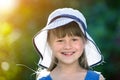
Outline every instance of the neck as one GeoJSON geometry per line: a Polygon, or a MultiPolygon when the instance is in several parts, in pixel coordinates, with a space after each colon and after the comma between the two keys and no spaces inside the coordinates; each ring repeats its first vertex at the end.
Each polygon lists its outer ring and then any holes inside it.
{"type": "Polygon", "coordinates": [[[79,63],[67,64],[59,63],[55,69],[53,71],[61,73],[69,74],[78,72],[85,71],[84,69],[80,67],[79,63]]]}
{"type": "Polygon", "coordinates": [[[68,64],[64,64],[58,63],[58,64],[55,69],[51,72],[51,77],[52,75],[53,80],[80,80],[78,79],[84,80],[84,78],[86,74],[87,71],[85,69],[81,68],[79,64],[78,63],[68,64]]]}

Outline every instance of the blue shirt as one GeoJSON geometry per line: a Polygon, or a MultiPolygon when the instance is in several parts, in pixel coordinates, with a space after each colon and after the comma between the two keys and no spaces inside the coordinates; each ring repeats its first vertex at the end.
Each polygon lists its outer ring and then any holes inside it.
{"type": "MultiPolygon", "coordinates": [[[[89,70],[88,70],[86,75],[85,80],[99,80],[99,77],[101,75],[93,71],[89,70]]],[[[51,76],[49,74],[48,76],[40,78],[39,80],[52,80],[51,76]]]]}

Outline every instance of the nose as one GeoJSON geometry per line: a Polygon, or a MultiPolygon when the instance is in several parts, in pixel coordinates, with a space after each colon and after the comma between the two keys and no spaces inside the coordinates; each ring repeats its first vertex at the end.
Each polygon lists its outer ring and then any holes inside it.
{"type": "Polygon", "coordinates": [[[64,44],[64,49],[71,49],[72,47],[72,43],[69,41],[65,41],[64,44]]]}

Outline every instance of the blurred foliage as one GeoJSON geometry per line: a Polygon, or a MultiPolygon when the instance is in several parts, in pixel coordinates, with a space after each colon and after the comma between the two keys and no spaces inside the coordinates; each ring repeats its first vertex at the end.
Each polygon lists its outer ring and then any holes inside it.
{"type": "Polygon", "coordinates": [[[32,39],[35,34],[36,33],[42,28],[44,27],[47,21],[47,18],[50,13],[55,9],[65,7],[70,7],[78,9],[84,14],[87,20],[88,27],[88,31],[95,41],[99,47],[105,59],[105,63],[94,68],[94,69],[99,71],[103,74],[106,79],[107,80],[118,80],[119,78],[120,64],[120,57],[119,59],[120,53],[120,15],[119,17],[120,11],[120,2],[119,0],[115,1],[111,0],[20,0],[19,3],[19,7],[12,13],[11,14],[6,16],[0,15],[0,80],[35,80],[35,72],[29,69],[30,68],[37,70],[38,64],[37,66],[38,59],[39,61],[39,56],[35,50],[32,43],[32,39]],[[16,65],[18,64],[24,64],[22,65],[16,65]],[[24,66],[26,65],[27,67],[24,66]]]}

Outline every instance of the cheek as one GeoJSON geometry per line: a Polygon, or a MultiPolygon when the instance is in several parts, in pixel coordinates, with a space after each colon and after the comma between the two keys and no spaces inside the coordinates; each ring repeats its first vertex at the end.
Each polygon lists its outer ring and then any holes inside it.
{"type": "Polygon", "coordinates": [[[82,52],[84,50],[85,44],[81,43],[75,45],[76,47],[76,49],[80,50],[82,52]]]}
{"type": "Polygon", "coordinates": [[[56,45],[55,44],[51,45],[51,48],[52,52],[56,53],[56,52],[60,50],[61,46],[60,45],[56,45]]]}

